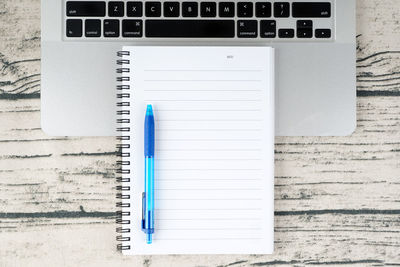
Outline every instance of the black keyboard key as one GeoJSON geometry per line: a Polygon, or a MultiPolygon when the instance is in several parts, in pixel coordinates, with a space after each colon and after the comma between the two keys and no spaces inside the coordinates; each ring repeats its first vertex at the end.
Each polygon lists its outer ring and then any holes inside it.
{"type": "Polygon", "coordinates": [[[119,20],[104,20],[104,37],[119,37],[120,33],[120,29],[119,20]]]}
{"type": "Polygon", "coordinates": [[[238,2],[237,7],[238,11],[237,12],[238,17],[253,17],[253,3],[249,2],[238,2]]]}
{"type": "Polygon", "coordinates": [[[142,17],[143,15],[143,3],[141,2],[136,1],[134,2],[127,2],[127,16],[130,17],[142,17]]]}
{"type": "Polygon", "coordinates": [[[298,18],[327,18],[331,17],[331,4],[327,2],[297,2],[292,4],[292,9],[293,9],[292,13],[293,17],[298,18]]]}
{"type": "Polygon", "coordinates": [[[297,38],[312,38],[313,34],[313,30],[311,28],[309,29],[304,28],[302,29],[297,29],[297,38]]]}
{"type": "Polygon", "coordinates": [[[185,17],[197,17],[198,15],[198,3],[196,2],[183,2],[182,5],[182,16],[185,17]]]}
{"type": "Polygon", "coordinates": [[[108,13],[109,17],[123,17],[124,15],[124,2],[118,1],[110,1],[108,4],[108,13]]]}
{"type": "Polygon", "coordinates": [[[272,13],[272,6],[270,2],[257,2],[256,5],[256,17],[264,18],[269,17],[271,17],[272,13]]]}
{"type": "Polygon", "coordinates": [[[101,20],[95,19],[87,19],[85,22],[85,36],[88,37],[100,37],[101,35],[101,20]]]}
{"type": "Polygon", "coordinates": [[[204,19],[200,20],[146,20],[145,29],[146,37],[171,38],[233,38],[235,34],[235,29],[234,20],[207,20],[204,19]]]}
{"type": "Polygon", "coordinates": [[[219,5],[219,16],[222,17],[234,17],[235,13],[235,6],[234,2],[220,2],[219,5]]]}
{"type": "Polygon", "coordinates": [[[101,1],[68,1],[66,5],[66,10],[67,16],[76,17],[104,17],[106,14],[106,7],[105,2],[101,1]]]}
{"type": "Polygon", "coordinates": [[[298,20],[297,23],[297,38],[312,38],[313,34],[313,21],[311,20],[298,20]]]}
{"type": "Polygon", "coordinates": [[[202,2],[201,5],[201,17],[216,17],[216,3],[214,2],[202,2]]]}
{"type": "Polygon", "coordinates": [[[145,5],[145,13],[147,17],[160,17],[161,15],[161,2],[146,2],[145,5]]]}
{"type": "Polygon", "coordinates": [[[141,20],[123,20],[122,23],[122,36],[125,37],[135,38],[139,38],[143,36],[143,21],[141,20]]]}
{"type": "Polygon", "coordinates": [[[167,17],[179,17],[180,12],[179,8],[180,10],[179,2],[164,2],[164,16],[167,17]]]}
{"type": "Polygon", "coordinates": [[[255,20],[239,20],[237,23],[238,32],[237,35],[240,38],[256,38],[258,35],[257,25],[257,21],[255,20]]]}
{"type": "Polygon", "coordinates": [[[294,29],[279,29],[278,34],[280,39],[281,38],[294,38],[294,29]]]}
{"type": "Polygon", "coordinates": [[[315,37],[318,38],[331,38],[331,30],[329,29],[316,29],[315,32],[315,37]]]}
{"type": "Polygon", "coordinates": [[[67,37],[82,37],[82,20],[78,19],[68,19],[66,23],[66,31],[67,37]]]}
{"type": "Polygon", "coordinates": [[[305,28],[309,29],[311,28],[312,30],[313,26],[313,21],[311,20],[298,20],[297,23],[297,27],[298,29],[305,28]]]}
{"type": "Polygon", "coordinates": [[[275,38],[276,36],[276,21],[274,20],[261,20],[260,23],[260,37],[263,38],[275,38]]]}
{"type": "Polygon", "coordinates": [[[289,17],[290,15],[290,7],[289,3],[285,2],[275,2],[274,5],[274,16],[277,17],[289,17]]]}

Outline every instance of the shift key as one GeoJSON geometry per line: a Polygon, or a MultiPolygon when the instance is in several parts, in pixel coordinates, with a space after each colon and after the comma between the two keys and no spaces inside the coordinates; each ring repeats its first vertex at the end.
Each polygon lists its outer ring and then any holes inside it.
{"type": "Polygon", "coordinates": [[[67,11],[67,16],[72,17],[104,17],[106,13],[106,9],[105,2],[101,1],[68,1],[67,4],[66,13],[67,11]]]}
{"type": "Polygon", "coordinates": [[[327,2],[296,2],[292,4],[292,16],[295,18],[327,18],[331,17],[331,3],[327,2]]]}

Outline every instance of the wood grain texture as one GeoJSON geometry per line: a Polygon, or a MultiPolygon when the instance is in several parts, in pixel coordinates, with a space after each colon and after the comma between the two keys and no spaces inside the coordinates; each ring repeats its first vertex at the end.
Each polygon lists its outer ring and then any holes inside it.
{"type": "Polygon", "coordinates": [[[116,251],[114,215],[115,207],[115,138],[85,138],[49,137],[40,130],[40,0],[0,0],[0,266],[222,266],[304,266],[308,265],[355,266],[400,266],[400,29],[400,2],[396,0],[359,0],[357,10],[358,58],[357,62],[358,98],[358,126],[355,133],[348,137],[280,137],[276,139],[275,236],[276,252],[272,255],[229,255],[124,257],[116,251]]]}
{"type": "Polygon", "coordinates": [[[40,1],[27,1],[19,0],[11,1],[1,0],[0,3],[0,93],[0,99],[28,98],[33,97],[38,98],[40,90],[40,1]]]}

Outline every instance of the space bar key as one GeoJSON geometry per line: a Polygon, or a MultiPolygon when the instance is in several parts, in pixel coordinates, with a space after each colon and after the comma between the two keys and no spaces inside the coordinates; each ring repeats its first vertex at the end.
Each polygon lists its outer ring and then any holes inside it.
{"type": "Polygon", "coordinates": [[[235,35],[235,26],[233,20],[146,20],[145,25],[145,33],[146,37],[151,38],[233,38],[235,35]]]}

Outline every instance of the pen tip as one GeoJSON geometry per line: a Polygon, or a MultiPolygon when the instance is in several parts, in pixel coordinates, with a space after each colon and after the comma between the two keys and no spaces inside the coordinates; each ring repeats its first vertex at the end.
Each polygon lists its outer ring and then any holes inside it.
{"type": "Polygon", "coordinates": [[[151,234],[147,234],[146,237],[147,244],[151,244],[152,242],[152,235],[151,234]]]}
{"type": "Polygon", "coordinates": [[[147,105],[146,115],[148,116],[152,116],[153,114],[153,110],[152,105],[147,105]]]}

